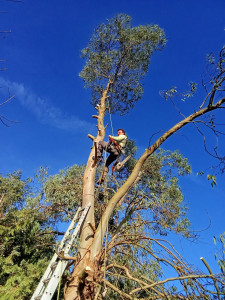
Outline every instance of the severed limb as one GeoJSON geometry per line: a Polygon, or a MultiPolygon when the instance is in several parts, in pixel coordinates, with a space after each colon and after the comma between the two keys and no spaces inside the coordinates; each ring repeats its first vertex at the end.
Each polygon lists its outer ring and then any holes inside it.
{"type": "MultiPolygon", "coordinates": [[[[214,275],[213,274],[208,264],[204,258],[202,257],[200,258],[208,270],[210,274],[210,275],[214,275]]],[[[215,287],[217,291],[218,299],[221,300],[220,293],[217,283],[215,279],[213,279],[215,287]]]]}
{"type": "Polygon", "coordinates": [[[55,250],[56,253],[61,259],[66,260],[70,260],[77,261],[77,257],[74,257],[67,255],[65,257],[64,252],[65,251],[59,252],[55,250]]]}

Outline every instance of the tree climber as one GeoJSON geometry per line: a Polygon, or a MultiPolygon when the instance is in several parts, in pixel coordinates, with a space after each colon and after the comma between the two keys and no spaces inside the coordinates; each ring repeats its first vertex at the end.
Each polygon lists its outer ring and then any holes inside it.
{"type": "Polygon", "coordinates": [[[119,129],[117,130],[118,136],[113,136],[109,135],[109,142],[101,141],[98,143],[97,152],[97,158],[98,162],[102,162],[102,157],[103,149],[110,154],[106,160],[105,165],[104,167],[101,181],[103,182],[109,170],[109,165],[114,161],[119,158],[119,157],[124,151],[124,149],[126,145],[127,137],[125,132],[124,129],[119,129]]]}

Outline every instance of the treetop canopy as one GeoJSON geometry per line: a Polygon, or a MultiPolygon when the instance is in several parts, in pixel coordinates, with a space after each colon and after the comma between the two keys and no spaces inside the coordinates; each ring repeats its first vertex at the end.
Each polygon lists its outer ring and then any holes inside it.
{"type": "Polygon", "coordinates": [[[99,25],[95,31],[87,47],[82,50],[82,57],[86,59],[86,64],[80,74],[84,81],[87,88],[91,88],[92,94],[92,103],[95,107],[98,103],[103,91],[109,82],[110,86],[108,97],[110,109],[111,113],[119,112],[123,114],[133,107],[135,102],[141,99],[143,91],[143,79],[149,68],[150,58],[155,50],[160,50],[165,46],[166,40],[164,32],[158,25],[143,25],[132,27],[131,22],[131,17],[124,14],[120,14],[111,19],[108,19],[106,24],[99,25]]]}

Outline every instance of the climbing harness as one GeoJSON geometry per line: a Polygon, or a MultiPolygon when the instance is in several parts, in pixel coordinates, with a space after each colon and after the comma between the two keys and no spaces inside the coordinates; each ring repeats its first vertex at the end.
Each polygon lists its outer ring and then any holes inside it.
{"type": "MultiPolygon", "coordinates": [[[[127,138],[125,139],[125,143],[124,147],[122,147],[110,136],[109,137],[109,142],[107,148],[108,152],[111,148],[112,150],[112,151],[109,151],[113,153],[113,149],[112,147],[117,150],[118,154],[119,155],[115,154],[117,156],[118,156],[112,167],[112,172],[119,171],[129,159],[131,157],[130,155],[127,157],[121,162],[120,163],[120,158],[123,153],[123,148],[125,148],[126,142],[127,142],[127,138]]],[[[103,183],[108,172],[108,168],[109,167],[105,166],[106,160],[105,158],[105,161],[103,169],[99,179],[97,183],[100,184],[102,184],[103,183]]],[[[97,163],[98,159],[97,154],[97,143],[95,142],[94,141],[95,155],[93,158],[94,162],[93,161],[92,167],[94,167],[97,163]]],[[[110,104],[108,99],[108,110],[110,118],[110,122],[112,134],[114,137],[113,129],[112,118],[110,108],[110,104]]],[[[106,150],[105,153],[106,155],[106,150]]]]}
{"type": "Polygon", "coordinates": [[[109,141],[110,139],[109,145],[111,143],[115,146],[119,153],[119,156],[121,154],[122,150],[121,146],[110,136],[109,137],[109,141]]]}

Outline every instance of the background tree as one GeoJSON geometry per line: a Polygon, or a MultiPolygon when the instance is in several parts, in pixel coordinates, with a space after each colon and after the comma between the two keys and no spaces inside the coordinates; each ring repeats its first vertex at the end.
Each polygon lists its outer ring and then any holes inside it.
{"type": "Polygon", "coordinates": [[[49,235],[42,235],[43,227],[49,226],[40,210],[33,209],[26,204],[30,193],[29,182],[21,180],[21,172],[15,172],[4,177],[0,176],[0,191],[1,207],[0,232],[0,299],[29,299],[30,295],[37,283],[52,254],[51,247],[49,250],[49,245],[52,245],[54,239],[49,235]]]}
{"type": "Polygon", "coordinates": [[[57,224],[70,220],[74,215],[80,200],[71,201],[76,199],[75,195],[79,196],[79,188],[81,191],[82,171],[83,167],[74,166],[61,172],[54,177],[48,176],[46,168],[40,168],[34,179],[22,180],[20,171],[4,176],[0,176],[0,278],[0,299],[10,300],[17,299],[26,300],[30,299],[37,284],[47,266],[57,244],[59,236],[65,234],[57,229],[57,224]]]}

